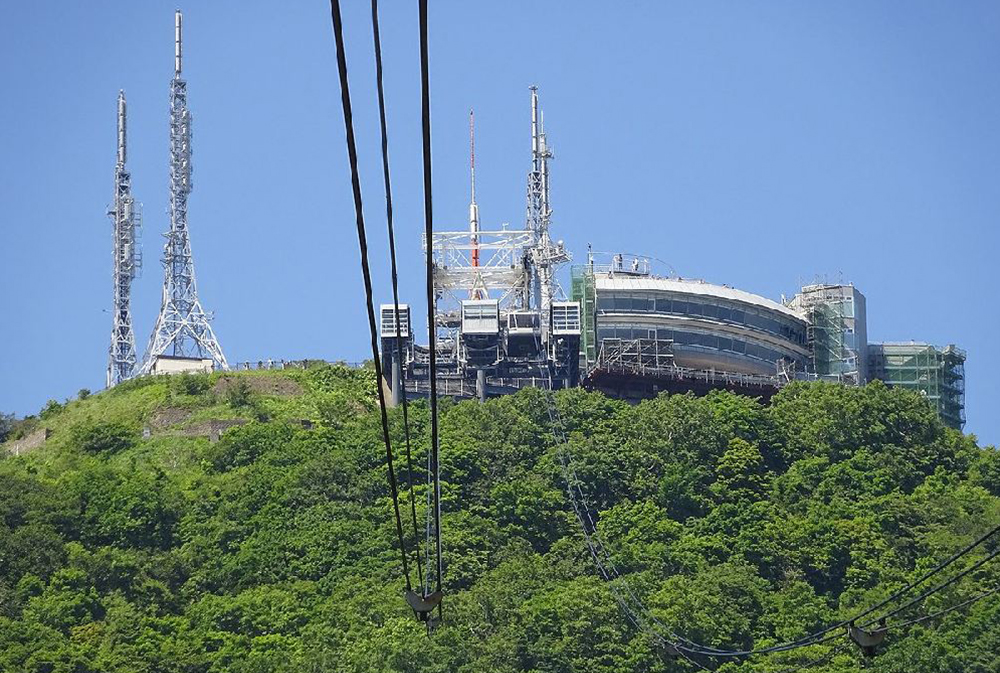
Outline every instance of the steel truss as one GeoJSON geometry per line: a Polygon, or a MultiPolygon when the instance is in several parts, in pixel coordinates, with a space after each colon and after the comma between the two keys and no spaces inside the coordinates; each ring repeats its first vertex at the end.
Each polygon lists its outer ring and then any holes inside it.
{"type": "Polygon", "coordinates": [[[132,198],[130,173],[126,169],[127,152],[126,109],[126,100],[124,92],[120,91],[118,96],[117,113],[117,159],[115,173],[115,188],[114,205],[107,210],[113,224],[113,325],[111,335],[107,373],[107,386],[111,387],[133,376],[137,360],[134,333],[130,310],[130,299],[131,283],[136,277],[142,265],[141,251],[138,243],[141,226],[141,206],[132,198]]]}
{"type": "Polygon", "coordinates": [[[188,229],[187,212],[188,196],[192,188],[191,177],[191,115],[187,107],[187,83],[181,77],[181,41],[182,19],[179,10],[175,15],[175,75],[171,82],[170,105],[170,229],[166,234],[163,263],[165,271],[161,311],[150,339],[141,373],[150,373],[159,355],[206,358],[211,359],[217,368],[228,369],[228,364],[210,323],[211,318],[204,310],[198,297],[188,229]]]}

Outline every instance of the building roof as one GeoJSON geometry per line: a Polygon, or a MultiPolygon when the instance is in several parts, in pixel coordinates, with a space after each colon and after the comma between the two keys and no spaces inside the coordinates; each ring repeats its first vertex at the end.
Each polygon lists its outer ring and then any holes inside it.
{"type": "Polygon", "coordinates": [[[714,297],[742,303],[778,312],[800,320],[806,319],[802,313],[762,296],[727,286],[714,284],[702,280],[619,274],[614,275],[598,273],[595,277],[595,286],[597,290],[655,290],[714,297]]]}

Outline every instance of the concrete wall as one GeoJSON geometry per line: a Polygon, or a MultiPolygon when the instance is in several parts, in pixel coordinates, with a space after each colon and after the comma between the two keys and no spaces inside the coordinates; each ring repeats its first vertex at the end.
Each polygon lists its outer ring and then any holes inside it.
{"type": "Polygon", "coordinates": [[[159,357],[156,361],[152,369],[152,374],[171,374],[187,372],[194,373],[211,373],[213,370],[213,364],[212,359],[185,358],[159,357]]]}

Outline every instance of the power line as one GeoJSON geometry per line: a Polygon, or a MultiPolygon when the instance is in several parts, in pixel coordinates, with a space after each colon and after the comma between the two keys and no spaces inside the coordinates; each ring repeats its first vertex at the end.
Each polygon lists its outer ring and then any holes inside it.
{"type": "MultiPolygon", "coordinates": [[[[335,39],[346,137],[350,167],[362,272],[366,297],[373,361],[377,374],[381,377],[381,362],[379,354],[371,277],[370,272],[356,147],[344,44],[342,20],[339,0],[331,0],[331,14],[335,39]]],[[[407,590],[412,590],[398,499],[398,487],[394,469],[384,390],[379,379],[377,386],[383,436],[398,540],[407,590]]]]}
{"type": "MultiPolygon", "coordinates": [[[[381,134],[381,143],[388,239],[390,258],[390,270],[395,320],[396,348],[396,358],[401,368],[403,360],[403,350],[401,333],[397,268],[393,219],[392,196],[389,162],[381,48],[377,0],[371,0],[373,35],[381,134]]],[[[408,404],[405,386],[401,386],[401,397],[407,467],[407,476],[412,524],[415,539],[419,541],[415,499],[411,442],[408,413],[408,404]]],[[[415,547],[418,584],[423,586],[423,573],[419,542],[415,547]]]]}

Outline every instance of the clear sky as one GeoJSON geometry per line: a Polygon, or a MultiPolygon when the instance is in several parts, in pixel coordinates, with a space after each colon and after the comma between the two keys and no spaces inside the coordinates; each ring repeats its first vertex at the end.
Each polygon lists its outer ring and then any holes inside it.
{"type": "MultiPolygon", "coordinates": [[[[1000,442],[998,219],[1000,212],[1000,4],[993,2],[595,2],[430,0],[430,29],[435,211],[437,228],[465,227],[468,201],[468,109],[476,109],[478,195],[483,226],[522,223],[529,152],[529,85],[538,84],[555,161],[551,169],[555,233],[582,260],[587,248],[644,252],[663,259],[681,274],[736,286],[776,299],[815,279],[853,281],[868,298],[869,339],[956,343],[967,350],[967,428],[985,443],[1000,442]]],[[[145,272],[133,288],[134,321],[140,350],[145,347],[160,302],[162,236],[167,225],[167,99],[172,70],[173,2],[8,2],[0,26],[0,68],[5,90],[0,109],[0,411],[34,413],[50,398],[62,399],[103,386],[111,321],[111,224],[105,213],[112,196],[117,91],[125,88],[129,106],[129,161],[135,197],[145,205],[145,272]]],[[[230,361],[281,358],[364,359],[368,345],[328,3],[318,0],[274,3],[214,0],[185,6],[185,69],[194,121],[194,181],[189,220],[200,294],[230,361]]],[[[381,11],[403,298],[420,302],[422,209],[416,2],[383,0],[381,11]]],[[[349,63],[378,296],[387,299],[383,206],[368,1],[344,0],[349,63]]]]}

